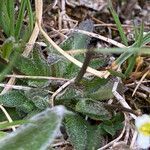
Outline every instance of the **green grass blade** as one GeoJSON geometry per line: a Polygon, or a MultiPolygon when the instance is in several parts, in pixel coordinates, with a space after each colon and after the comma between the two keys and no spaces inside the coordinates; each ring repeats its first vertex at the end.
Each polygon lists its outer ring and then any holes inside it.
{"type": "Polygon", "coordinates": [[[134,68],[136,61],[136,59],[137,55],[132,55],[134,56],[131,56],[128,62],[129,63],[127,68],[125,72],[125,76],[128,77],[132,72],[134,68]]]}
{"type": "Polygon", "coordinates": [[[29,19],[29,26],[30,32],[32,32],[34,23],[34,19],[32,9],[30,0],[27,0],[27,7],[29,19]]]}
{"type": "Polygon", "coordinates": [[[133,27],[135,40],[136,42],[138,39],[138,31],[139,33],[138,28],[135,24],[133,27]]]}
{"type": "Polygon", "coordinates": [[[125,79],[126,77],[123,73],[112,70],[108,70],[111,74],[111,75],[125,79]]]}
{"type": "Polygon", "coordinates": [[[113,8],[111,0],[109,0],[109,8],[111,12],[113,17],[118,29],[120,35],[123,43],[124,44],[127,46],[128,46],[128,41],[123,29],[121,25],[121,23],[117,14],[113,8]]]}
{"type": "Polygon", "coordinates": [[[30,0],[27,0],[27,8],[29,20],[28,24],[25,28],[24,33],[22,38],[25,42],[29,40],[30,37],[33,30],[34,22],[34,17],[31,6],[30,0]]]}
{"type": "Polygon", "coordinates": [[[10,31],[10,35],[13,36],[14,36],[15,20],[15,13],[14,9],[15,11],[14,4],[14,0],[7,0],[7,10],[10,20],[10,26],[9,27],[10,31]]]}
{"type": "MultiPolygon", "coordinates": [[[[137,54],[135,54],[129,58],[128,62],[128,66],[125,72],[126,77],[128,77],[133,70],[135,65],[137,54]]],[[[141,25],[139,34],[135,45],[133,46],[138,47],[140,48],[143,44],[143,37],[144,27],[144,23],[141,24],[141,25]]]]}
{"type": "Polygon", "coordinates": [[[7,36],[8,38],[10,35],[10,19],[8,14],[6,5],[6,1],[1,1],[0,10],[0,24],[2,28],[4,31],[4,32],[7,36]]]}
{"type": "Polygon", "coordinates": [[[145,36],[144,34],[143,41],[143,45],[150,43],[150,32],[148,32],[145,36]]]}
{"type": "Polygon", "coordinates": [[[144,23],[142,22],[139,35],[138,36],[136,47],[141,47],[143,44],[143,37],[144,27],[144,23]]]}
{"type": "Polygon", "coordinates": [[[120,65],[130,57],[133,53],[131,52],[125,52],[119,56],[116,60],[116,64],[120,65]]]}
{"type": "Polygon", "coordinates": [[[22,0],[21,3],[20,9],[17,21],[16,22],[15,32],[15,36],[16,40],[18,40],[20,35],[21,30],[23,23],[24,14],[26,6],[27,1],[26,0],[22,0]]]}

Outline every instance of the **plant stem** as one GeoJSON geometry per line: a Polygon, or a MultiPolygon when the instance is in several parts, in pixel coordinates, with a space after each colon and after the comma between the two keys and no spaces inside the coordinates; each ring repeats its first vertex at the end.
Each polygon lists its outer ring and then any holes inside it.
{"type": "Polygon", "coordinates": [[[84,75],[88,66],[93,55],[93,51],[90,49],[88,50],[87,50],[85,58],[82,66],[75,80],[75,84],[79,84],[79,83],[84,75]]]}

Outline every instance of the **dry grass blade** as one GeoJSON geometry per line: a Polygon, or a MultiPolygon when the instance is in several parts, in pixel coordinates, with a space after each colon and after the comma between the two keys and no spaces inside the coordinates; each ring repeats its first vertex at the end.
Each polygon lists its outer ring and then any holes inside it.
{"type": "Polygon", "coordinates": [[[68,81],[56,90],[51,97],[49,101],[50,104],[53,108],[54,104],[54,100],[57,94],[64,90],[64,89],[72,83],[74,82],[75,78],[72,79],[68,81]]]}
{"type": "Polygon", "coordinates": [[[76,29],[64,29],[61,31],[71,31],[81,33],[92,37],[97,38],[104,41],[108,43],[112,43],[111,44],[121,48],[126,48],[126,46],[125,45],[118,42],[109,38],[103,36],[95,33],[82,30],[76,29]]]}
{"type": "Polygon", "coordinates": [[[40,79],[53,80],[57,80],[68,81],[68,79],[60,78],[55,77],[41,76],[33,76],[19,75],[7,75],[4,77],[11,77],[23,79],[40,79]]]}
{"type": "MultiPolygon", "coordinates": [[[[27,57],[33,48],[34,45],[37,38],[39,34],[39,30],[38,25],[36,22],[31,36],[28,42],[24,51],[22,55],[25,57],[27,57]]],[[[35,1],[35,7],[36,5],[35,9],[36,7],[36,19],[37,17],[39,21],[41,24],[42,18],[42,12],[41,14],[42,10],[39,10],[43,8],[38,6],[43,4],[42,3],[42,2],[35,1]]]]}
{"type": "MultiPolygon", "coordinates": [[[[130,109],[131,109],[131,108],[123,97],[116,91],[119,83],[119,78],[118,81],[115,82],[113,87],[112,91],[115,97],[123,107],[130,109]]],[[[138,118],[136,116],[136,115],[130,113],[131,117],[134,119],[138,118]]]]}
{"type": "MultiPolygon", "coordinates": [[[[5,87],[0,94],[1,95],[5,94],[5,93],[11,89],[11,86],[7,87],[5,87]]],[[[9,85],[13,85],[15,82],[15,78],[13,77],[11,77],[8,82],[7,84],[9,85]]],[[[15,75],[15,73],[12,74],[15,75]]]]}
{"type": "MultiPolygon", "coordinates": [[[[48,42],[59,52],[70,61],[76,65],[81,68],[83,64],[79,61],[75,59],[75,58],[71,56],[60,48],[47,34],[42,28],[40,23],[38,23],[39,27],[40,30],[43,35],[48,42]]],[[[86,71],[98,77],[103,78],[101,77],[107,78],[106,73],[107,75],[108,71],[98,71],[90,67],[89,68],[88,66],[86,71]]]]}
{"type": "MultiPolygon", "coordinates": [[[[0,106],[1,111],[2,110],[6,117],[9,122],[13,122],[12,118],[10,116],[6,110],[1,104],[0,106]]],[[[12,130],[15,131],[17,129],[14,127],[12,127],[12,130]]]]}
{"type": "Polygon", "coordinates": [[[136,92],[138,88],[147,75],[150,73],[150,70],[148,70],[142,77],[140,81],[139,81],[132,94],[133,97],[136,92]]]}

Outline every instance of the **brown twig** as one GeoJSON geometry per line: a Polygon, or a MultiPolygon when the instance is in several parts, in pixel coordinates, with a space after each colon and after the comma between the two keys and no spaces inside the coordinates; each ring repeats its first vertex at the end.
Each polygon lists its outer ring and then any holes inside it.
{"type": "Polygon", "coordinates": [[[75,80],[75,84],[79,84],[80,81],[86,72],[86,70],[89,64],[92,57],[93,53],[91,50],[87,50],[86,55],[84,60],[83,65],[78,74],[75,80]]]}

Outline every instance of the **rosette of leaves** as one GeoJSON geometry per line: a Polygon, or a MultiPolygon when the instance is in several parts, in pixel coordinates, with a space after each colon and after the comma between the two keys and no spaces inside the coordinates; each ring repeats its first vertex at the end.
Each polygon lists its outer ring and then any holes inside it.
{"type": "MultiPolygon", "coordinates": [[[[94,27],[92,20],[88,19],[86,20],[81,22],[77,28],[72,32],[70,36],[59,45],[64,51],[82,49],[86,49],[90,47],[91,47],[92,43],[90,43],[91,39],[92,38],[87,35],[83,34],[76,31],[76,29],[78,29],[91,32],[93,31],[93,27],[94,27]]],[[[75,65],[71,62],[64,58],[59,58],[62,57],[52,46],[50,46],[48,47],[49,57],[50,59],[47,60],[51,63],[52,61],[53,63],[53,71],[55,67],[56,76],[64,77],[67,78],[71,78],[76,76],[80,69],[79,67],[75,65]],[[55,58],[55,62],[53,61],[54,59],[52,58],[55,58]]],[[[89,66],[93,67],[94,68],[98,68],[103,66],[107,64],[106,59],[102,57],[99,55],[98,55],[92,59],[89,66]]],[[[75,54],[76,55],[72,56],[81,62],[85,61],[84,60],[85,56],[84,54],[75,54]]]]}
{"type": "Polygon", "coordinates": [[[102,146],[102,142],[107,134],[114,136],[118,130],[122,129],[122,123],[123,119],[119,116],[113,116],[113,113],[106,109],[103,103],[109,99],[114,97],[112,93],[112,89],[115,79],[86,78],[84,78],[80,83],[79,85],[74,85],[72,84],[68,87],[61,93],[56,96],[55,100],[55,104],[60,104],[64,105],[68,108],[75,112],[75,115],[69,116],[71,115],[67,115],[65,118],[64,124],[68,135],[71,142],[75,149],[86,150],[97,149],[102,146]],[[106,92],[104,91],[110,91],[110,93],[106,92]]]}

